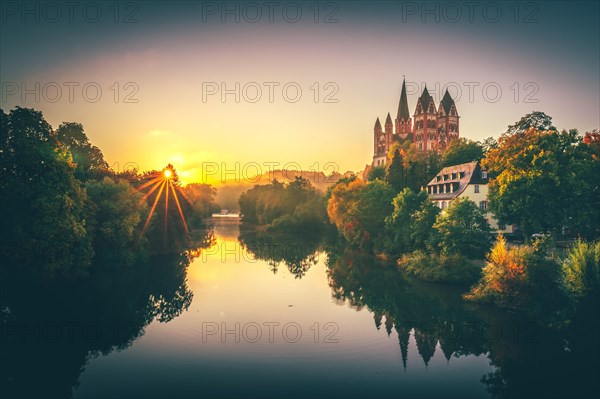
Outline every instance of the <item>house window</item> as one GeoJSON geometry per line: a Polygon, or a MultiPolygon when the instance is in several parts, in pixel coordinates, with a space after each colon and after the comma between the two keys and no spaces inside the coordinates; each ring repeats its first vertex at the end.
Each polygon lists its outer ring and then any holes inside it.
{"type": "Polygon", "coordinates": [[[499,223],[498,225],[498,229],[501,230],[506,230],[506,224],[502,223],[499,223]]]}
{"type": "Polygon", "coordinates": [[[446,193],[447,192],[447,188],[446,185],[443,185],[443,193],[446,193]]]}
{"type": "Polygon", "coordinates": [[[479,205],[480,210],[484,211],[487,210],[487,201],[481,201],[480,200],[479,205]]]}
{"type": "Polygon", "coordinates": [[[481,177],[485,179],[486,177],[487,179],[487,171],[482,171],[481,173],[481,177]]]}
{"type": "Polygon", "coordinates": [[[461,177],[462,179],[465,175],[465,172],[459,172],[460,179],[461,177]]]}
{"type": "Polygon", "coordinates": [[[456,178],[456,173],[452,173],[452,180],[455,180],[456,178]]]}
{"type": "Polygon", "coordinates": [[[480,192],[479,189],[479,185],[474,185],[474,193],[478,193],[480,192]]]}
{"type": "Polygon", "coordinates": [[[441,204],[441,209],[446,209],[447,205],[446,201],[442,201],[441,204]]]}

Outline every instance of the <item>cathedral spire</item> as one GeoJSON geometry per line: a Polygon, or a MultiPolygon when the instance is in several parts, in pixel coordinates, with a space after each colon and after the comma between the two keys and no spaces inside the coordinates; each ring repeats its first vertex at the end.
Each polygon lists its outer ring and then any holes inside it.
{"type": "Polygon", "coordinates": [[[429,105],[432,100],[432,98],[427,89],[426,84],[420,98],[422,107],[424,112],[427,112],[429,105]]]}
{"type": "Polygon", "coordinates": [[[447,89],[441,101],[441,105],[442,105],[446,114],[449,114],[451,109],[452,105],[454,105],[454,101],[448,91],[447,89]]]}
{"type": "Polygon", "coordinates": [[[377,116],[377,120],[376,120],[374,128],[377,129],[381,129],[381,124],[379,119],[377,116]]]}
{"type": "Polygon", "coordinates": [[[406,91],[405,81],[403,78],[403,81],[400,100],[398,110],[397,119],[400,121],[404,120],[408,120],[410,118],[407,98],[406,91]]]}
{"type": "Polygon", "coordinates": [[[392,120],[389,112],[388,112],[386,120],[385,125],[392,125],[392,120]]]}

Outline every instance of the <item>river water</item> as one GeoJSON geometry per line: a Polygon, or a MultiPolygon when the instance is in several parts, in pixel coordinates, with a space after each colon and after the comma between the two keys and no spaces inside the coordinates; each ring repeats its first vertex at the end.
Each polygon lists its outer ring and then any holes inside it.
{"type": "Polygon", "coordinates": [[[22,293],[17,305],[4,305],[3,346],[7,355],[1,363],[3,391],[10,396],[71,396],[76,398],[207,397],[540,397],[558,396],[583,397],[597,394],[598,346],[594,331],[554,331],[514,314],[467,303],[461,299],[461,289],[408,280],[399,274],[395,267],[315,239],[280,238],[241,229],[236,217],[213,218],[214,244],[183,261],[157,262],[144,276],[116,274],[87,288],[77,306],[70,304],[76,294],[54,293],[40,299],[35,293],[22,293]]]}

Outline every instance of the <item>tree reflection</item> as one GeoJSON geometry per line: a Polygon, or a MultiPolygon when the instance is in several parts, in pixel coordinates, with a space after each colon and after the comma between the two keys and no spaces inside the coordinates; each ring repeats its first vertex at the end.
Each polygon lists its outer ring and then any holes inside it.
{"type": "Polygon", "coordinates": [[[200,254],[201,247],[211,244],[210,234],[206,234],[195,249],[177,253],[152,256],[129,267],[107,269],[101,266],[85,280],[33,284],[25,281],[11,281],[3,278],[0,294],[0,318],[2,354],[0,362],[0,396],[5,397],[70,397],[87,362],[93,357],[129,347],[135,340],[143,335],[146,327],[154,320],[163,323],[171,321],[189,308],[193,295],[187,284],[187,268],[193,258],[200,254]]]}
{"type": "Polygon", "coordinates": [[[312,266],[316,265],[318,261],[318,252],[322,238],[321,234],[310,236],[291,234],[272,233],[252,228],[240,228],[240,234],[238,238],[241,245],[257,259],[267,261],[272,272],[276,274],[279,269],[280,264],[283,263],[294,277],[298,279],[302,278],[312,266]]]}
{"type": "Polygon", "coordinates": [[[381,330],[383,325],[389,337],[394,329],[398,337],[403,367],[407,367],[410,336],[414,338],[418,355],[427,367],[438,348],[449,363],[452,358],[470,355],[485,355],[496,368],[494,372],[484,375],[481,380],[493,397],[597,397],[599,392],[597,376],[599,371],[598,330],[598,320],[577,319],[572,327],[567,330],[559,331],[548,329],[534,323],[520,315],[479,306],[462,300],[460,289],[416,281],[403,276],[395,265],[382,263],[373,258],[349,249],[329,248],[327,274],[333,297],[338,303],[347,303],[358,309],[366,308],[374,314],[375,329],[381,330]]]}

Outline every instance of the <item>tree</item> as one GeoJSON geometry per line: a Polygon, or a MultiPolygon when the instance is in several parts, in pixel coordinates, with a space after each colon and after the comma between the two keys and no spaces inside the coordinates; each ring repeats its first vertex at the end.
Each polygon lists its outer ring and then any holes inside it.
{"type": "Polygon", "coordinates": [[[548,116],[543,112],[535,111],[531,113],[526,115],[513,125],[509,125],[507,130],[505,134],[510,135],[518,133],[523,133],[527,131],[531,128],[541,131],[552,130],[557,130],[552,124],[552,117],[548,116]]]}
{"type": "Polygon", "coordinates": [[[288,231],[292,230],[303,231],[315,231],[324,227],[325,221],[325,205],[322,194],[316,190],[308,180],[297,176],[295,180],[286,185],[275,180],[269,185],[257,185],[240,196],[239,201],[240,209],[244,222],[265,226],[271,230],[288,231]]]}
{"type": "Polygon", "coordinates": [[[540,130],[531,127],[527,130],[501,136],[497,148],[490,150],[482,163],[494,177],[489,185],[490,208],[497,218],[504,222],[518,225],[522,230],[526,241],[533,232],[550,232],[555,240],[562,228],[567,227],[573,232],[592,238],[598,234],[600,215],[600,187],[594,176],[600,175],[600,160],[594,157],[592,147],[582,143],[582,139],[576,130],[558,132],[554,130],[540,130]]]}
{"type": "Polygon", "coordinates": [[[585,133],[584,137],[583,142],[591,147],[593,154],[593,155],[596,159],[600,158],[600,131],[597,129],[593,129],[592,131],[588,132],[585,133]]]}
{"type": "Polygon", "coordinates": [[[436,231],[438,236],[438,245],[441,252],[447,254],[459,254],[470,257],[483,257],[483,254],[489,249],[490,241],[490,229],[482,211],[477,206],[475,203],[467,198],[457,198],[451,202],[450,206],[444,212],[439,215],[433,227],[436,231]]]}
{"type": "Polygon", "coordinates": [[[130,263],[133,259],[134,244],[140,233],[139,228],[140,221],[147,215],[148,206],[143,199],[143,195],[124,180],[116,181],[110,178],[106,177],[100,181],[91,180],[86,183],[86,189],[88,196],[91,201],[88,232],[93,237],[97,258],[101,264],[104,260],[115,261],[122,263],[130,263]]]}
{"type": "Polygon", "coordinates": [[[429,199],[426,192],[422,191],[416,193],[406,188],[392,200],[393,208],[392,214],[385,219],[387,235],[389,238],[386,244],[388,252],[392,254],[398,254],[426,248],[431,242],[432,238],[432,227],[440,210],[429,199]]]}
{"type": "Polygon", "coordinates": [[[406,180],[406,186],[416,192],[420,191],[439,171],[441,168],[442,162],[442,158],[440,154],[434,151],[423,152],[412,145],[406,151],[402,152],[404,161],[404,165],[406,180]]]}
{"type": "Polygon", "coordinates": [[[399,149],[397,148],[394,153],[390,163],[385,173],[385,180],[392,188],[398,192],[402,191],[405,186],[406,188],[406,171],[404,165],[404,161],[399,149]]]}
{"type": "Polygon", "coordinates": [[[371,181],[379,179],[382,180],[385,178],[386,174],[386,169],[382,166],[371,166],[367,173],[366,179],[367,181],[371,181]]]}
{"type": "Polygon", "coordinates": [[[193,209],[193,213],[190,217],[190,225],[200,223],[202,219],[208,217],[219,210],[219,206],[215,204],[216,189],[209,184],[191,183],[180,189],[185,199],[189,202],[193,209]]]}
{"type": "Polygon", "coordinates": [[[443,167],[456,165],[474,161],[478,161],[482,159],[484,154],[484,147],[478,142],[462,138],[460,139],[451,141],[443,155],[443,167]]]}
{"type": "Polygon", "coordinates": [[[64,122],[58,128],[56,132],[56,136],[61,145],[65,147],[70,152],[72,159],[76,166],[75,175],[79,180],[86,180],[91,177],[95,177],[95,175],[107,171],[108,165],[104,158],[100,149],[90,143],[82,125],[78,123],[68,122],[64,122]]]}
{"type": "Polygon", "coordinates": [[[0,201],[1,217],[1,238],[4,243],[17,245],[22,249],[19,253],[26,258],[7,263],[28,269],[35,274],[50,276],[73,276],[85,274],[93,253],[87,233],[87,224],[85,210],[87,199],[86,192],[74,176],[74,166],[70,161],[70,156],[60,145],[55,134],[40,112],[24,108],[17,107],[8,114],[0,113],[3,132],[2,143],[2,193],[0,201]]]}
{"type": "Polygon", "coordinates": [[[357,179],[350,182],[338,182],[332,190],[331,197],[328,202],[327,213],[331,221],[346,240],[352,244],[364,248],[371,247],[375,244],[379,244],[383,236],[385,224],[385,217],[391,213],[393,209],[391,203],[395,194],[393,189],[386,183],[380,180],[376,180],[367,184],[357,179]]]}
{"type": "Polygon", "coordinates": [[[484,155],[485,155],[491,150],[497,148],[498,144],[497,140],[496,139],[492,137],[488,137],[482,142],[481,147],[482,145],[484,155]]]}

